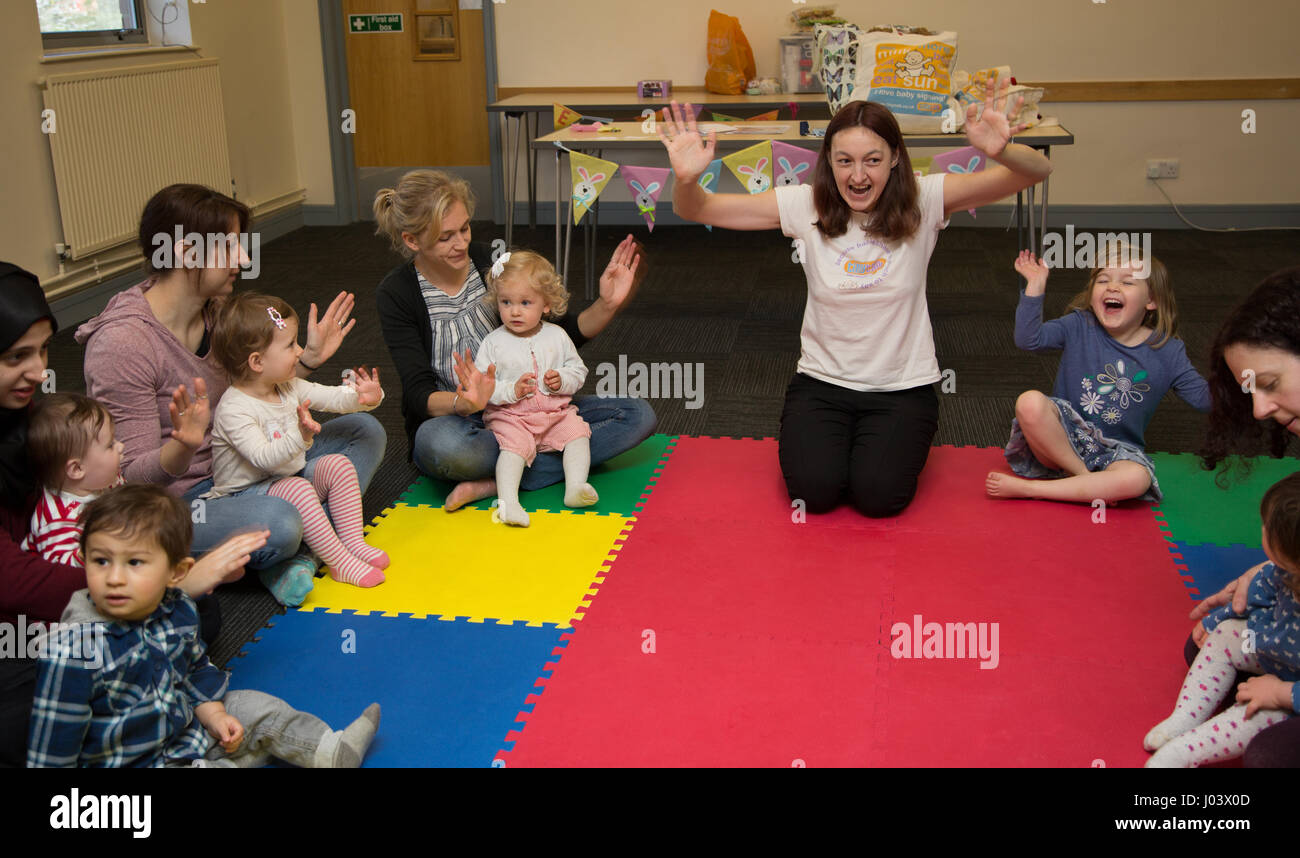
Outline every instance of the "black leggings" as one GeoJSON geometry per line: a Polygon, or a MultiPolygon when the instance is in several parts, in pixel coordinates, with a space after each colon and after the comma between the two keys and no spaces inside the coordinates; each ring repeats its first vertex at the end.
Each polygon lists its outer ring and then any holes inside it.
{"type": "MultiPolygon", "coordinates": [[[[1280,723],[1261,731],[1249,744],[1243,757],[1243,765],[1248,768],[1300,768],[1300,717],[1291,717],[1280,723]]],[[[1185,659],[1190,668],[1200,649],[1189,634],[1184,650],[1185,659]]]]}
{"type": "Polygon", "coordinates": [[[866,517],[885,517],[899,514],[911,501],[938,425],[938,399],[932,385],[891,392],[858,392],[797,373],[788,386],[781,423],[779,459],[790,498],[804,501],[808,513],[828,512],[847,499],[866,517]]]}

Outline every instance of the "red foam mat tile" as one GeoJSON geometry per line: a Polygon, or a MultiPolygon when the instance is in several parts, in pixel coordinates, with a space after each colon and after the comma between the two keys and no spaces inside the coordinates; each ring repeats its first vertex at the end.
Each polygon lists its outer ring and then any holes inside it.
{"type": "Polygon", "coordinates": [[[1186,596],[1167,545],[1146,506],[1109,509],[1104,523],[1094,521],[1091,508],[1054,503],[990,501],[982,495],[982,474],[1001,460],[996,450],[935,448],[916,501],[890,528],[857,527],[851,511],[830,527],[756,515],[723,518],[702,499],[774,510],[786,498],[753,474],[765,454],[775,469],[773,443],[682,438],[650,500],[548,680],[540,683],[511,752],[500,754],[507,765],[788,766],[801,759],[805,765],[1038,766],[1138,765],[1145,760],[1141,736],[1168,712],[1184,674],[1180,650],[1189,628],[1186,596]],[[896,659],[891,655],[892,625],[920,615],[923,622],[998,623],[998,667],[981,670],[978,658],[896,659]]]}

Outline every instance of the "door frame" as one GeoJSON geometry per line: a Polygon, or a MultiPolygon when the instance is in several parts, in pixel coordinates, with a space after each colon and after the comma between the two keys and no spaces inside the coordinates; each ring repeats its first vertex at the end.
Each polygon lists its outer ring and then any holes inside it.
{"type": "MultiPolygon", "coordinates": [[[[350,104],[343,10],[343,0],[317,0],[320,21],[334,195],[334,224],[341,225],[361,221],[356,161],[352,135],[342,132],[341,115],[350,104]]],[[[497,223],[503,223],[504,189],[500,161],[500,117],[489,112],[485,118],[488,122],[493,218],[497,223]]],[[[487,100],[489,104],[497,100],[497,65],[493,0],[482,0],[485,69],[487,100]]]]}

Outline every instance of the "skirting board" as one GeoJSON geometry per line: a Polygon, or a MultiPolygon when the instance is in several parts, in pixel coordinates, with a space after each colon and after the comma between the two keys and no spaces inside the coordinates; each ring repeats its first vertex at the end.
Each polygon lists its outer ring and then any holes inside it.
{"type": "MultiPolygon", "coordinates": [[[[1135,230],[1188,229],[1168,205],[1107,206],[1103,205],[1049,205],[1048,229],[1063,229],[1068,223],[1079,229],[1135,230]]],[[[1300,227],[1300,204],[1184,205],[1179,208],[1187,218],[1199,226],[1214,228],[1267,228],[1300,227]]],[[[964,211],[953,215],[950,223],[954,226],[1004,229],[1013,222],[1014,205],[999,204],[980,208],[975,219],[964,211]]],[[[644,226],[644,221],[632,202],[615,202],[599,204],[599,223],[603,225],[644,226]]],[[[656,225],[672,226],[690,224],[674,214],[669,204],[661,204],[656,213],[656,225]]],[[[537,224],[549,226],[555,224],[554,201],[537,202],[537,224]]],[[[514,224],[527,225],[528,207],[526,202],[516,202],[514,224]]],[[[561,203],[561,218],[568,217],[567,203],[561,203]]]]}

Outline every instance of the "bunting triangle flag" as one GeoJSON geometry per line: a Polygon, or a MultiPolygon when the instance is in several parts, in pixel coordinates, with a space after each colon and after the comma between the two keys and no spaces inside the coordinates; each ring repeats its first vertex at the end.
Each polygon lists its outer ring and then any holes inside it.
{"type": "Polygon", "coordinates": [[[655,210],[659,198],[666,186],[671,169],[643,166],[621,166],[621,172],[638,210],[645,220],[648,229],[652,232],[655,224],[655,210]]]}
{"type": "Polygon", "coordinates": [[[616,163],[580,153],[575,151],[570,151],[571,180],[572,185],[571,200],[574,226],[578,224],[600,195],[619,168],[616,163]]]}
{"type": "Polygon", "coordinates": [[[575,123],[581,119],[581,114],[565,106],[558,103],[553,103],[554,130],[559,130],[575,123]]]}
{"type": "MultiPolygon", "coordinates": [[[[661,121],[666,121],[672,118],[670,108],[666,107],[656,112],[657,119],[661,121]]],[[[689,107],[691,111],[692,117],[698,120],[698,118],[702,110],[702,105],[691,104],[689,107]]],[[[679,107],[684,113],[688,105],[679,105],[679,107]]]]}
{"type": "Polygon", "coordinates": [[[775,109],[751,117],[749,121],[776,121],[779,117],[779,109],[775,109]]]}
{"type": "Polygon", "coordinates": [[[749,193],[753,194],[765,191],[772,187],[772,141],[768,140],[746,148],[725,157],[723,161],[749,193]]]}
{"type": "Polygon", "coordinates": [[[911,159],[914,175],[920,177],[929,174],[932,169],[933,156],[918,157],[914,156],[911,159]]]}
{"type": "Polygon", "coordinates": [[[719,113],[715,111],[711,113],[715,122],[741,122],[745,121],[741,117],[719,113]]]}
{"type": "MultiPolygon", "coordinates": [[[[981,151],[972,146],[966,146],[958,149],[947,151],[933,157],[930,167],[930,173],[972,173],[982,171],[987,166],[985,157],[981,151]]],[[[967,210],[972,216],[976,216],[976,209],[972,208],[967,210]]]]}
{"type": "Polygon", "coordinates": [[[775,186],[799,185],[811,179],[817,155],[815,151],[777,141],[771,141],[774,159],[775,186]]]}
{"type": "Polygon", "coordinates": [[[932,157],[931,172],[971,173],[983,170],[986,165],[983,153],[971,145],[957,149],[948,151],[932,157]]]}
{"type": "MultiPolygon", "coordinates": [[[[722,165],[722,160],[718,159],[711,162],[708,167],[700,176],[697,183],[708,193],[715,193],[719,184],[720,180],[722,165]]],[[[707,230],[712,231],[712,225],[705,224],[707,230]]]]}

